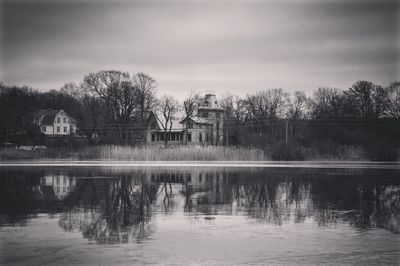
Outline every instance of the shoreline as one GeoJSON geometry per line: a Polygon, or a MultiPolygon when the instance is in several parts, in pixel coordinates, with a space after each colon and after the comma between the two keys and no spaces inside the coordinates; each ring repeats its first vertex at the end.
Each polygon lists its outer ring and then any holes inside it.
{"type": "Polygon", "coordinates": [[[0,167],[27,167],[31,166],[36,167],[45,167],[49,166],[58,167],[66,166],[71,167],[228,167],[251,168],[334,168],[377,169],[400,169],[400,161],[359,161],[337,160],[299,161],[139,161],[117,160],[55,160],[20,160],[0,161],[0,167]]]}

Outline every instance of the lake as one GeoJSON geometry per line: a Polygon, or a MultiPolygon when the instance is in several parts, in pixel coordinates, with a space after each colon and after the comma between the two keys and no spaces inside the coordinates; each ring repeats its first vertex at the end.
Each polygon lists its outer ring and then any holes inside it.
{"type": "Polygon", "coordinates": [[[274,167],[150,166],[47,166],[0,167],[0,264],[11,265],[86,265],[137,264],[188,265],[266,265],[318,265],[322,264],[341,265],[400,265],[400,169],[349,167],[274,167]]]}

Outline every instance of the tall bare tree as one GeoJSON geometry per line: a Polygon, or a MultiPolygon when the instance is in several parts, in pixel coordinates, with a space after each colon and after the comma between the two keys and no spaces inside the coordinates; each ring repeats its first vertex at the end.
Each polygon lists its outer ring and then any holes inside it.
{"type": "Polygon", "coordinates": [[[312,114],[315,118],[339,118],[343,116],[345,111],[345,96],[342,90],[335,88],[319,88],[313,93],[313,97],[310,103],[312,114]]]}
{"type": "Polygon", "coordinates": [[[297,120],[305,117],[306,114],[307,104],[308,99],[303,91],[295,91],[289,101],[288,114],[288,118],[292,120],[297,120]]]}
{"type": "MultiPolygon", "coordinates": [[[[196,115],[199,105],[201,101],[201,96],[196,92],[191,92],[186,98],[183,103],[184,110],[185,114],[185,119],[190,119],[196,115]]],[[[185,124],[186,126],[186,133],[189,126],[188,120],[185,124]]],[[[187,145],[188,140],[186,135],[185,138],[185,142],[187,145]]]]}
{"type": "Polygon", "coordinates": [[[158,107],[156,110],[156,118],[160,123],[164,132],[164,144],[166,147],[168,143],[168,139],[167,132],[171,133],[172,127],[172,121],[177,118],[176,117],[177,113],[179,109],[179,103],[174,97],[165,95],[161,98],[159,102],[158,107]]]}
{"type": "Polygon", "coordinates": [[[80,86],[79,86],[71,82],[66,84],[61,88],[60,92],[68,95],[76,99],[78,104],[74,107],[76,116],[75,117],[78,122],[78,128],[83,131],[88,140],[89,144],[94,144],[93,136],[95,132],[99,129],[100,123],[105,122],[105,110],[104,101],[100,98],[95,97],[90,94],[80,86]]]}
{"type": "Polygon", "coordinates": [[[377,118],[382,117],[385,109],[386,108],[385,93],[384,89],[380,86],[367,81],[357,81],[350,89],[345,92],[346,98],[348,105],[349,109],[355,117],[366,118],[377,118]]]}
{"type": "Polygon", "coordinates": [[[129,126],[131,120],[138,108],[136,93],[137,91],[128,73],[119,71],[112,70],[110,71],[102,71],[95,73],[91,73],[85,77],[81,86],[96,97],[103,99],[107,107],[108,112],[114,122],[118,125],[119,135],[119,139],[127,141],[129,126]]]}
{"type": "Polygon", "coordinates": [[[386,116],[391,118],[400,119],[400,82],[396,82],[391,84],[390,85],[387,89],[387,105],[386,116]]]}
{"type": "Polygon", "coordinates": [[[133,83],[136,89],[136,94],[139,112],[139,118],[140,122],[144,122],[145,118],[145,113],[151,111],[155,106],[157,102],[156,95],[157,82],[150,76],[144,73],[140,72],[132,77],[133,83]]]}
{"type": "Polygon", "coordinates": [[[285,92],[281,89],[273,89],[269,90],[265,90],[259,92],[254,95],[248,96],[247,101],[250,110],[256,118],[265,118],[274,119],[279,117],[283,117],[285,113],[285,109],[287,106],[289,94],[285,92]]]}

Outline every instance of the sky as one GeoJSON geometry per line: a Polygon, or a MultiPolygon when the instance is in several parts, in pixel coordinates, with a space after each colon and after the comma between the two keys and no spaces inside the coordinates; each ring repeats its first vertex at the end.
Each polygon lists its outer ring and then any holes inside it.
{"type": "Polygon", "coordinates": [[[227,92],[243,96],[263,89],[282,88],[288,91],[303,90],[309,93],[319,87],[334,87],[346,89],[358,80],[367,80],[385,86],[400,79],[400,38],[398,29],[400,12],[397,0],[292,0],[238,1],[152,0],[134,1],[54,0],[50,1],[18,0],[0,0],[1,33],[0,38],[0,80],[7,84],[28,85],[40,90],[59,89],[67,82],[81,83],[85,75],[102,70],[119,70],[130,73],[145,72],[158,81],[158,95],[169,94],[181,99],[192,91],[211,92],[221,95],[227,92]]]}

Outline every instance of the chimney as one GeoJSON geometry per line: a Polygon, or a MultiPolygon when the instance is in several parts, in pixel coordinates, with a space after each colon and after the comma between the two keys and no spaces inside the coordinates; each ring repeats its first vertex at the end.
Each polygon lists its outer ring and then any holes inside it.
{"type": "Polygon", "coordinates": [[[210,108],[218,108],[219,104],[215,95],[216,94],[206,94],[205,97],[204,102],[204,106],[206,106],[210,108]]]}

